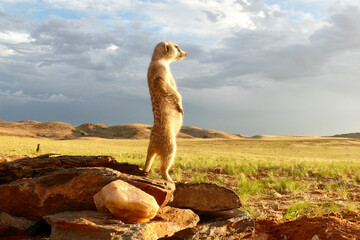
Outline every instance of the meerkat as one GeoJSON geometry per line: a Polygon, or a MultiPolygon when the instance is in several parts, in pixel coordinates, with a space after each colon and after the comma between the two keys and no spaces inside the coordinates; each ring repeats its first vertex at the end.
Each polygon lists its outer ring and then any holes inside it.
{"type": "Polygon", "coordinates": [[[160,161],[160,171],[164,180],[174,182],[169,175],[169,170],[172,165],[173,164],[176,152],[176,136],[180,130],[183,120],[183,115],[182,98],[177,89],[176,83],[170,71],[170,63],[185,58],[188,54],[181,50],[177,44],[166,41],[165,42],[161,42],[155,47],[149,67],[147,76],[150,95],[152,104],[152,108],[154,119],[154,123],[151,131],[145,166],[144,168],[145,172],[149,172],[156,155],[160,161]]]}

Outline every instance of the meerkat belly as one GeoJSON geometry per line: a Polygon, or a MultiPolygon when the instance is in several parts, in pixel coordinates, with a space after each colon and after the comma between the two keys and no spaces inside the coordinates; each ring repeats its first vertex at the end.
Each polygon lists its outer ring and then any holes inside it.
{"type": "Polygon", "coordinates": [[[168,129],[171,129],[178,128],[178,124],[182,124],[182,114],[180,113],[175,109],[174,109],[170,106],[163,106],[158,108],[154,105],[154,125],[162,127],[165,132],[167,128],[168,129]]]}

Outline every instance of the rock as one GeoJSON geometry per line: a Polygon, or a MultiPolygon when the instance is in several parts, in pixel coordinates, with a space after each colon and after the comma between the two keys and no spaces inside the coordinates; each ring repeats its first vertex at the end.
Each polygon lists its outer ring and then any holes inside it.
{"type": "Polygon", "coordinates": [[[246,213],[239,210],[234,210],[230,211],[216,213],[210,213],[214,216],[212,219],[209,215],[204,221],[201,217],[201,221],[196,227],[183,230],[176,233],[172,236],[168,238],[164,238],[162,239],[181,240],[193,240],[197,239],[208,240],[213,240],[222,239],[231,240],[248,239],[253,236],[255,230],[254,226],[254,222],[249,214],[246,213]]]}
{"type": "Polygon", "coordinates": [[[156,217],[158,221],[160,219],[164,221],[171,222],[183,228],[192,227],[196,226],[200,219],[199,218],[192,210],[188,209],[181,209],[168,206],[164,206],[166,207],[161,208],[158,213],[156,217]]]}
{"type": "Polygon", "coordinates": [[[36,222],[22,217],[16,217],[4,212],[3,212],[1,213],[0,214],[0,225],[12,227],[16,228],[20,230],[24,231],[29,228],[36,224],[36,222]]]}
{"type": "MultiPolygon", "coordinates": [[[[106,185],[115,180],[121,179],[133,185],[154,196],[160,206],[165,205],[172,195],[175,189],[175,185],[161,180],[150,179],[145,177],[124,174],[110,168],[94,167],[63,169],[59,165],[60,171],[49,171],[46,175],[30,178],[19,179],[10,183],[0,185],[0,212],[6,212],[15,216],[25,217],[37,221],[41,219],[41,216],[67,211],[73,211],[96,210],[96,208],[92,197],[106,185]],[[16,200],[13,196],[17,196],[16,200]]],[[[70,161],[75,161],[72,157],[70,161]]]]}
{"type": "Polygon", "coordinates": [[[159,208],[159,206],[156,201],[154,197],[128,183],[121,180],[117,180],[108,184],[101,189],[94,197],[94,201],[97,209],[101,211],[108,210],[111,212],[114,217],[126,223],[144,223],[155,217],[159,208]]]}
{"type": "Polygon", "coordinates": [[[243,216],[244,214],[244,212],[238,209],[231,209],[233,210],[229,210],[214,212],[203,212],[199,214],[198,214],[201,220],[200,222],[201,224],[206,223],[208,223],[220,220],[228,219],[239,216],[243,216]]]}
{"type": "Polygon", "coordinates": [[[103,188],[102,187],[115,180],[121,175],[120,172],[107,168],[74,168],[59,171],[43,176],[30,179],[21,179],[8,184],[0,185],[0,212],[6,212],[14,216],[26,217],[26,218],[37,221],[42,219],[42,216],[67,211],[97,210],[92,197],[103,188]]]}
{"type": "Polygon", "coordinates": [[[118,178],[136,187],[153,196],[156,200],[159,206],[162,207],[166,205],[168,203],[172,196],[175,190],[175,184],[171,182],[161,180],[146,178],[146,177],[130,175],[126,174],[121,174],[118,178]]]}
{"type": "Polygon", "coordinates": [[[0,236],[11,236],[21,234],[26,235],[26,231],[34,226],[35,226],[36,222],[30,220],[22,217],[16,217],[11,215],[7,213],[2,212],[1,214],[0,212],[0,236]]]}
{"type": "Polygon", "coordinates": [[[321,239],[317,236],[319,235],[315,235],[310,239],[313,240],[319,240],[321,239]]]}
{"type": "Polygon", "coordinates": [[[194,211],[209,212],[228,210],[234,209],[238,208],[242,206],[239,196],[233,191],[227,188],[218,186],[218,185],[210,183],[180,183],[176,183],[176,189],[174,193],[174,200],[168,205],[171,206],[181,208],[188,208],[194,210],[194,211]]]}
{"type": "Polygon", "coordinates": [[[33,158],[28,158],[12,161],[0,162],[0,184],[5,184],[23,178],[32,178],[42,176],[58,170],[80,167],[106,167],[125,173],[136,175],[145,176],[144,172],[138,167],[140,166],[127,163],[120,163],[110,156],[73,156],[51,155],[49,154],[33,158]]]}
{"type": "Polygon", "coordinates": [[[6,156],[7,155],[1,154],[0,155],[0,163],[3,162],[7,162],[8,160],[6,156]]]}
{"type": "Polygon", "coordinates": [[[52,226],[52,229],[50,238],[53,240],[76,240],[80,239],[95,240],[126,240],[130,239],[147,240],[153,240],[173,235],[174,233],[186,228],[190,228],[194,227],[199,219],[199,217],[191,211],[187,210],[170,210],[166,207],[165,210],[160,209],[158,214],[163,216],[162,217],[158,217],[147,223],[129,224],[125,224],[118,220],[112,218],[110,214],[102,212],[87,211],[83,212],[66,212],[44,217],[48,223],[52,226]],[[179,218],[178,221],[172,222],[162,219],[171,219],[171,217],[166,217],[166,212],[176,212],[179,218]],[[184,221],[179,220],[180,219],[184,219],[184,221]]]}

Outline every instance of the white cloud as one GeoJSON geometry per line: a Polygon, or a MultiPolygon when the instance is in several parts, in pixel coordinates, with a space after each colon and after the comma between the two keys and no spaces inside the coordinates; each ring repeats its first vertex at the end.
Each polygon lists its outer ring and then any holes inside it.
{"type": "Polygon", "coordinates": [[[25,43],[29,43],[35,40],[30,37],[29,33],[25,33],[19,32],[10,31],[8,32],[0,32],[0,42],[14,44],[25,43]]]}
{"type": "Polygon", "coordinates": [[[15,51],[11,49],[10,49],[5,46],[0,45],[0,56],[3,57],[4,57],[15,54],[15,51]]]}
{"type": "Polygon", "coordinates": [[[42,94],[38,94],[34,96],[29,94],[24,93],[22,90],[13,91],[7,90],[4,91],[0,90],[0,98],[3,102],[7,102],[9,101],[13,104],[17,102],[19,103],[38,102],[62,103],[68,103],[72,102],[79,101],[81,102],[82,100],[78,98],[74,98],[66,96],[61,93],[57,94],[47,94],[49,93],[42,94]]]}

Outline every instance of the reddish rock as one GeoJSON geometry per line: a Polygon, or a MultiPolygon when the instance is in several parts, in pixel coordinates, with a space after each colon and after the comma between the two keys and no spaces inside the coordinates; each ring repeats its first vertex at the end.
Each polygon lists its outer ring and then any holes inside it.
{"type": "Polygon", "coordinates": [[[161,220],[164,221],[171,222],[179,226],[184,228],[195,227],[197,223],[198,223],[200,219],[199,218],[192,210],[188,209],[181,209],[168,206],[164,206],[166,207],[161,208],[158,213],[156,217],[157,221],[161,220]]]}
{"type": "Polygon", "coordinates": [[[40,220],[42,216],[65,211],[96,210],[93,200],[93,196],[105,185],[115,180],[121,174],[117,171],[106,168],[78,168],[74,169],[68,169],[55,172],[51,174],[35,178],[27,179],[20,179],[9,184],[0,185],[0,212],[6,212],[14,216],[18,216],[25,217],[32,220],[40,220]]]}
{"type": "Polygon", "coordinates": [[[165,205],[174,191],[174,186],[161,180],[155,180],[143,177],[124,174],[109,168],[103,168],[89,167],[87,168],[74,168],[51,172],[46,175],[32,178],[25,178],[17,180],[7,184],[0,185],[0,212],[6,212],[15,216],[25,217],[34,220],[39,220],[42,216],[67,211],[73,211],[96,210],[96,208],[92,197],[101,190],[106,185],[113,181],[120,179],[129,183],[153,196],[157,201],[158,205],[165,205]]]}
{"type": "Polygon", "coordinates": [[[215,184],[209,183],[187,183],[178,182],[176,185],[176,190],[174,193],[174,199],[169,205],[174,207],[183,208],[187,208],[191,209],[195,211],[204,212],[211,212],[229,210],[238,208],[242,206],[239,196],[233,191],[227,188],[219,186],[215,184]]]}
{"type": "Polygon", "coordinates": [[[171,182],[156,179],[152,179],[140,176],[137,176],[125,174],[121,174],[118,178],[136,187],[153,196],[156,200],[159,206],[162,207],[166,205],[168,203],[172,196],[175,190],[175,184],[171,182]]]}
{"type": "Polygon", "coordinates": [[[16,217],[11,215],[7,213],[2,212],[1,214],[0,212],[0,225],[5,226],[13,227],[23,231],[31,227],[31,226],[35,225],[36,222],[30,220],[22,217],[16,217]]]}
{"type": "Polygon", "coordinates": [[[165,208],[164,213],[161,208],[159,212],[160,216],[147,223],[129,224],[125,224],[119,220],[113,219],[110,214],[102,212],[84,211],[86,212],[66,212],[43,217],[51,225],[52,229],[50,238],[53,240],[76,240],[80,239],[95,240],[126,240],[130,239],[145,240],[154,240],[164,237],[168,237],[181,230],[187,228],[195,227],[200,218],[190,210],[169,210],[169,208],[165,208]],[[175,211],[178,217],[177,221],[171,222],[172,216],[175,211]],[[166,216],[168,212],[171,216],[166,216]],[[184,221],[178,220],[180,219],[184,219],[184,221]]]}
{"type": "Polygon", "coordinates": [[[42,176],[58,170],[81,167],[106,167],[125,173],[144,176],[144,172],[137,165],[126,163],[120,163],[110,156],[71,156],[53,155],[49,154],[33,158],[28,158],[12,161],[0,162],[0,184],[5,184],[23,178],[32,178],[42,176]]]}
{"type": "Polygon", "coordinates": [[[230,211],[212,213],[207,215],[203,221],[202,216],[200,223],[196,227],[183,230],[176,233],[172,236],[168,238],[164,238],[162,239],[177,240],[194,240],[198,239],[207,240],[217,240],[222,239],[231,240],[250,239],[254,234],[255,229],[254,226],[254,222],[249,214],[246,213],[239,210],[234,210],[230,211]]]}

